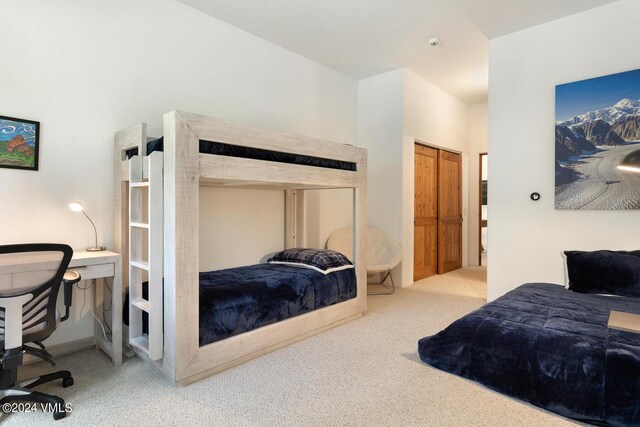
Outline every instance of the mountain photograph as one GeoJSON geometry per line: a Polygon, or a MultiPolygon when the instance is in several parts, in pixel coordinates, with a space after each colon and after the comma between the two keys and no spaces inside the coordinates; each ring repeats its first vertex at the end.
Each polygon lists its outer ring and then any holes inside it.
{"type": "Polygon", "coordinates": [[[617,167],[624,157],[631,152],[640,149],[640,70],[625,72],[556,86],[555,161],[555,209],[579,210],[603,210],[640,209],[640,174],[622,170],[617,167]]]}

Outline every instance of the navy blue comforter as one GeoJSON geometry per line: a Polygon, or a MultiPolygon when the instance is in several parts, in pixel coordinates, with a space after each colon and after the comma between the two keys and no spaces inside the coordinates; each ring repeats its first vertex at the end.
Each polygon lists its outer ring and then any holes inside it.
{"type": "Polygon", "coordinates": [[[596,424],[611,425],[640,425],[640,334],[606,328],[610,310],[640,313],[640,300],[636,298],[612,297],[575,293],[553,284],[526,284],[458,320],[436,335],[419,340],[418,347],[420,358],[432,366],[481,383],[499,392],[531,403],[568,417],[596,424]]]}
{"type": "Polygon", "coordinates": [[[201,346],[327,306],[356,297],[356,282],[354,269],[338,271],[325,275],[312,269],[272,264],[260,264],[250,266],[200,273],[199,310],[199,341],[201,346]]]}

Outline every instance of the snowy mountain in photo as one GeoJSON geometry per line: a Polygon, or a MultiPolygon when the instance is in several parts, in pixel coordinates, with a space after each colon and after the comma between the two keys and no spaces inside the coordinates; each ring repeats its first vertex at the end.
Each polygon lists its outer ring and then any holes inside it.
{"type": "Polygon", "coordinates": [[[628,119],[628,118],[640,115],[640,100],[633,100],[626,98],[619,101],[615,104],[613,106],[589,112],[575,116],[569,120],[557,122],[558,125],[564,125],[570,127],[581,126],[597,120],[601,120],[612,125],[617,122],[628,119]]]}

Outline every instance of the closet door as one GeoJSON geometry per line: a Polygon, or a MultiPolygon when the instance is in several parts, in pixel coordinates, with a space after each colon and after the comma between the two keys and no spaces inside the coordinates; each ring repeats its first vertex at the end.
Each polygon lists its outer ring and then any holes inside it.
{"type": "Polygon", "coordinates": [[[437,218],[438,212],[437,205],[438,201],[437,196],[438,188],[437,184],[438,172],[438,151],[433,149],[416,144],[414,160],[415,172],[414,182],[415,186],[414,197],[414,281],[436,274],[437,270],[437,218]]]}
{"type": "Polygon", "coordinates": [[[462,170],[461,155],[439,149],[438,170],[438,264],[438,274],[443,274],[462,267],[462,211],[461,194],[462,170]]]}

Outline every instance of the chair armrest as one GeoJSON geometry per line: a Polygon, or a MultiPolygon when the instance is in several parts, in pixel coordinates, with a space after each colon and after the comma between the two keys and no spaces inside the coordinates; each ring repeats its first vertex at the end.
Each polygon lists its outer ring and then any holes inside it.
{"type": "Polygon", "coordinates": [[[4,309],[4,325],[5,351],[8,350],[18,348],[22,346],[22,327],[23,305],[33,299],[33,294],[29,293],[27,289],[21,292],[17,291],[0,295],[0,307],[4,309]]]}
{"type": "Polygon", "coordinates": [[[81,280],[81,275],[73,270],[68,270],[63,277],[64,291],[64,295],[65,315],[59,321],[66,321],[69,317],[69,313],[72,302],[73,286],[81,280]]]}

